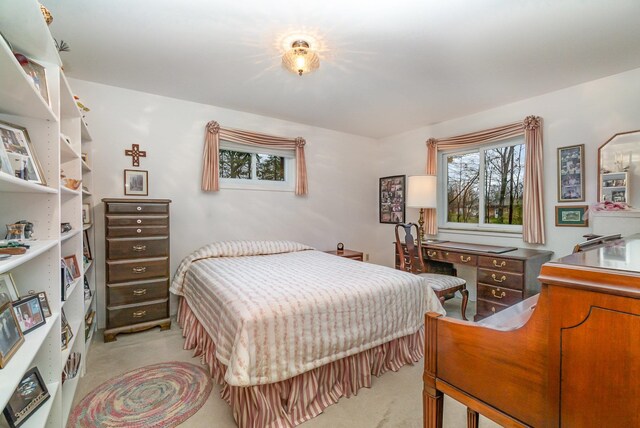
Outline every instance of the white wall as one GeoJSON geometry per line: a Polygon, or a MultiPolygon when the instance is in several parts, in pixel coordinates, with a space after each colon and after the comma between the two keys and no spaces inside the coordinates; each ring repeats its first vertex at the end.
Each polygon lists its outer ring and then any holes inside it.
{"type": "Polygon", "coordinates": [[[377,179],[370,163],[377,142],[372,139],[246,113],[72,79],[70,85],[91,110],[86,116],[94,144],[92,157],[94,189],[97,277],[101,327],[104,326],[104,234],[102,197],[123,197],[123,169],[131,169],[131,158],[123,154],[134,142],[147,152],[147,158],[141,158],[140,169],[149,170],[149,198],[171,198],[171,269],[173,273],[181,259],[203,245],[216,240],[245,239],[291,239],[308,244],[322,250],[335,249],[337,241],[344,242],[346,247],[365,251],[375,246],[374,229],[377,223],[377,179]],[[308,141],[305,148],[309,181],[309,196],[296,197],[293,192],[278,192],[229,189],[207,194],[200,190],[205,123],[216,119],[222,126],[292,137],[301,136],[308,141]]]}
{"type": "MultiPolygon", "coordinates": [[[[591,204],[597,201],[597,149],[615,133],[640,129],[640,69],[630,71],[482,112],[466,117],[416,129],[381,140],[376,172],[379,177],[397,174],[424,174],[426,155],[425,141],[431,137],[447,137],[494,127],[524,119],[528,115],[542,116],[544,123],[544,192],[546,235],[547,245],[543,247],[526,245],[518,238],[439,233],[438,237],[442,239],[548,249],[555,252],[555,257],[566,255],[590,228],[566,227],[555,227],[555,208],[557,204],[557,148],[570,145],[585,144],[586,202],[574,204],[591,204]]],[[[380,224],[376,226],[377,248],[371,249],[373,261],[391,266],[393,262],[393,226],[380,224]]],[[[418,211],[410,208],[407,213],[407,221],[417,221],[418,211]]]]}

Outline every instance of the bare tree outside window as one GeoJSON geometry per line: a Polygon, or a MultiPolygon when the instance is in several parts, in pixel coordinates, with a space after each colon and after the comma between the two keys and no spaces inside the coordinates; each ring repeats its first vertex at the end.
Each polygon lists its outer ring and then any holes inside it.
{"type": "Polygon", "coordinates": [[[285,161],[284,157],[271,155],[256,154],[256,171],[257,179],[261,180],[280,181],[285,181],[285,161]]]}
{"type": "Polygon", "coordinates": [[[447,222],[468,223],[478,223],[479,219],[479,198],[480,194],[479,187],[480,161],[479,153],[470,153],[466,154],[447,156],[447,197],[448,201],[447,222]]]}
{"type": "Polygon", "coordinates": [[[251,154],[247,153],[229,150],[220,150],[219,164],[220,166],[220,178],[251,179],[251,154]]]}

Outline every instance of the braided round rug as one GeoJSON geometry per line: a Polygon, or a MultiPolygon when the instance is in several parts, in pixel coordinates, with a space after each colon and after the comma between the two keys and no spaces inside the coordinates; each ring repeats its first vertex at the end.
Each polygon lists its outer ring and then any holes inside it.
{"type": "Polygon", "coordinates": [[[125,373],[98,386],[78,403],[70,415],[67,427],[152,428],[170,428],[179,425],[198,411],[206,401],[212,388],[212,379],[204,368],[192,364],[179,362],[169,362],[142,367],[125,373]]]}

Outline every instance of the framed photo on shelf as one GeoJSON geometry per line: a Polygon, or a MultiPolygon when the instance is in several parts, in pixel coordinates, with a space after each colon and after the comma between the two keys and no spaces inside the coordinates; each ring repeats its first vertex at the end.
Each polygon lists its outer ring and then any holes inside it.
{"type": "Polygon", "coordinates": [[[67,256],[63,258],[64,262],[66,265],[71,275],[73,280],[72,281],[80,277],[81,273],[77,259],[75,254],[73,255],[67,256]]]}
{"type": "Polygon", "coordinates": [[[11,428],[16,428],[25,422],[42,404],[48,400],[50,396],[42,377],[37,367],[34,367],[25,373],[21,381],[9,400],[3,412],[11,428]]]}
{"type": "Polygon", "coordinates": [[[19,296],[12,276],[9,272],[4,274],[0,274],[0,302],[7,299],[11,302],[17,300],[19,296]],[[3,297],[4,293],[7,297],[3,297]]]}
{"type": "Polygon", "coordinates": [[[31,82],[44,100],[48,106],[50,105],[46,71],[44,67],[37,62],[19,53],[14,53],[16,58],[29,78],[31,82]]]}
{"type": "Polygon", "coordinates": [[[0,121],[0,137],[2,144],[2,150],[3,154],[0,154],[0,160],[2,160],[2,165],[0,171],[25,180],[39,184],[46,185],[43,171],[37,158],[34,151],[26,129],[21,127],[0,121]],[[9,165],[5,167],[5,164],[8,159],[9,165]]]}
{"type": "Polygon", "coordinates": [[[575,206],[555,206],[555,220],[556,226],[562,227],[566,226],[583,227],[588,227],[588,220],[586,217],[586,213],[588,209],[588,205],[577,205],[575,206]]]}
{"type": "Polygon", "coordinates": [[[91,208],[90,204],[86,203],[82,203],[82,214],[83,224],[91,224],[91,208]]]}
{"type": "Polygon", "coordinates": [[[8,362],[22,344],[24,342],[24,338],[12,307],[12,303],[5,303],[4,305],[0,305],[0,369],[6,367],[8,362]]]}
{"type": "Polygon", "coordinates": [[[577,202],[585,200],[584,163],[584,144],[579,145],[563,147],[558,148],[558,202],[577,202]]]}
{"type": "Polygon", "coordinates": [[[124,169],[124,191],[125,195],[148,196],[148,171],[144,170],[130,170],[124,169]]]}
{"type": "Polygon", "coordinates": [[[87,229],[85,230],[83,234],[83,256],[87,258],[88,260],[92,260],[92,255],[91,251],[89,238],[87,229]]]}
{"type": "Polygon", "coordinates": [[[42,311],[46,319],[52,315],[51,312],[50,306],[46,295],[46,292],[42,291],[42,292],[35,293],[31,293],[29,294],[34,294],[38,296],[41,305],[42,311]]]}
{"type": "Polygon", "coordinates": [[[24,297],[16,301],[12,304],[19,325],[23,334],[26,334],[40,327],[46,323],[45,317],[40,303],[39,297],[36,295],[29,295],[31,296],[24,297]]]}
{"type": "Polygon", "coordinates": [[[384,177],[379,179],[379,223],[404,223],[405,219],[405,209],[406,175],[384,177]]]}

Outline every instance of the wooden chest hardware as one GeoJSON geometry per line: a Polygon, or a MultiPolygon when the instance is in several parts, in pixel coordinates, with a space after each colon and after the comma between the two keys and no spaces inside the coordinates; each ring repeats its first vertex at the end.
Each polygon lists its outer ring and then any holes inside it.
{"type": "Polygon", "coordinates": [[[169,307],[170,226],[169,209],[170,200],[102,199],[105,205],[106,269],[106,280],[107,324],[104,335],[105,342],[114,341],[117,334],[134,332],[158,326],[163,330],[170,328],[169,307]]]}

